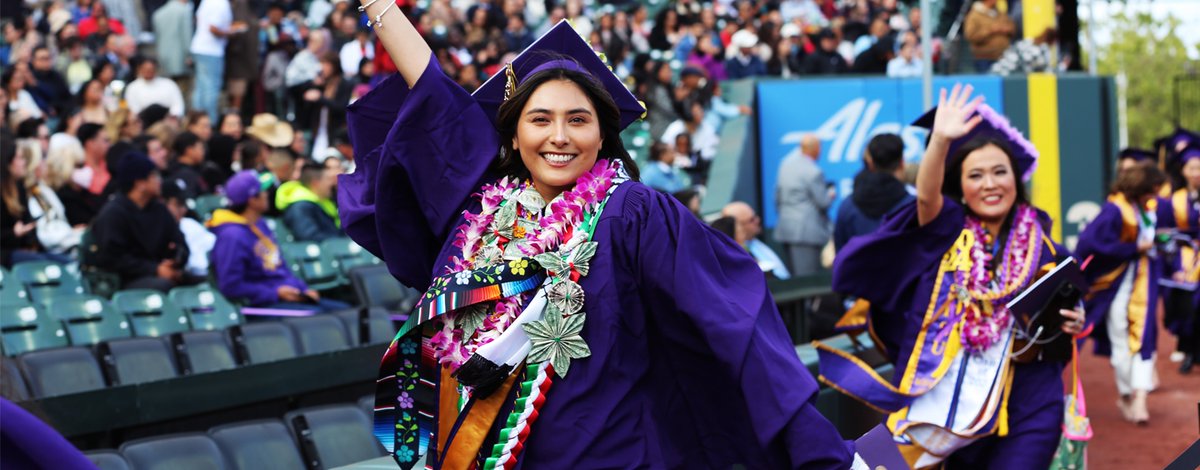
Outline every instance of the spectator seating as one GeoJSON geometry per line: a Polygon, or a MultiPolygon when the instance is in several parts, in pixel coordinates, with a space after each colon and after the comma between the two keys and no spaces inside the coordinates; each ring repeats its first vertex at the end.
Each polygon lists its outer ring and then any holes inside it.
{"type": "Polygon", "coordinates": [[[279,419],[267,419],[229,424],[215,427],[209,430],[208,434],[226,456],[232,470],[289,470],[305,468],[305,464],[290,430],[279,419]]]}
{"type": "Polygon", "coordinates": [[[314,316],[290,318],[283,321],[291,328],[299,348],[299,352],[303,354],[317,354],[350,348],[350,343],[346,333],[344,323],[335,315],[314,315],[314,316]]]}
{"type": "Polygon", "coordinates": [[[182,374],[204,373],[235,368],[237,363],[228,339],[225,333],[221,331],[194,331],[174,334],[169,338],[182,374]]]}
{"type": "Polygon", "coordinates": [[[244,323],[244,319],[238,309],[217,290],[207,283],[195,286],[183,286],[172,289],[168,295],[168,299],[184,310],[194,330],[221,330],[233,325],[244,323]]]}
{"type": "Polygon", "coordinates": [[[348,238],[340,237],[326,240],[321,243],[321,251],[331,265],[337,268],[340,275],[343,279],[349,279],[349,271],[357,267],[376,264],[374,256],[348,238]]]}
{"type": "Polygon", "coordinates": [[[355,405],[345,404],[301,409],[287,413],[284,418],[285,423],[291,428],[298,439],[301,449],[311,468],[333,468],[386,455],[382,446],[372,435],[372,423],[370,417],[355,405]]]}
{"type": "Polygon", "coordinates": [[[133,469],[140,470],[178,470],[185,469],[224,470],[229,468],[223,454],[215,441],[206,434],[198,433],[187,433],[145,438],[127,442],[120,446],[120,451],[133,469]]]}
{"type": "Polygon", "coordinates": [[[68,345],[68,338],[61,324],[55,321],[48,316],[41,314],[38,309],[31,305],[5,305],[0,311],[0,331],[5,353],[14,356],[30,351],[51,348],[63,347],[68,345]]]}
{"type": "Polygon", "coordinates": [[[28,261],[14,265],[12,275],[25,289],[29,296],[31,302],[37,304],[42,303],[56,296],[81,294],[85,293],[81,281],[72,273],[60,264],[48,261],[28,261]]]}
{"type": "Polygon", "coordinates": [[[0,267],[0,305],[8,306],[18,304],[24,304],[29,302],[28,296],[23,285],[6,269],[0,267]]]}
{"type": "Polygon", "coordinates": [[[351,344],[374,344],[390,342],[394,337],[397,330],[387,311],[381,307],[362,307],[355,309],[345,309],[334,312],[344,323],[351,344]]]}
{"type": "Polygon", "coordinates": [[[175,377],[179,375],[178,369],[166,343],[161,338],[148,338],[144,337],[101,343],[98,352],[108,373],[108,377],[113,385],[123,385],[147,382],[175,377]]]}
{"type": "Polygon", "coordinates": [[[399,283],[390,273],[385,265],[355,267],[350,273],[350,281],[361,303],[366,306],[381,307],[390,312],[399,312],[407,314],[415,305],[420,293],[399,283]]]}
{"type": "Polygon", "coordinates": [[[293,235],[287,225],[277,218],[265,217],[263,220],[265,221],[268,227],[274,234],[278,243],[288,243],[296,241],[293,235]]]}
{"type": "Polygon", "coordinates": [[[97,450],[83,453],[91,461],[101,470],[131,470],[129,464],[121,454],[113,450],[97,450]]]}
{"type": "Polygon", "coordinates": [[[300,355],[290,328],[281,322],[264,322],[233,326],[229,330],[230,336],[242,364],[255,364],[293,358],[300,355]]]}
{"type": "Polygon", "coordinates": [[[0,360],[0,394],[13,401],[22,401],[32,397],[29,388],[16,362],[12,360],[0,360]]]}
{"type": "Polygon", "coordinates": [[[42,397],[72,393],[104,388],[105,382],[99,365],[90,349],[83,347],[66,347],[33,351],[21,356],[20,362],[33,397],[42,397]]]}
{"type": "Polygon", "coordinates": [[[280,248],[284,259],[288,264],[291,270],[311,288],[320,291],[330,290],[342,285],[343,281],[336,267],[331,264],[330,260],[323,256],[320,245],[313,242],[292,242],[290,243],[282,243],[280,248]]]}
{"type": "Polygon", "coordinates": [[[174,333],[186,331],[190,329],[187,316],[181,308],[158,291],[149,289],[134,289],[117,292],[113,297],[112,302],[116,309],[128,316],[136,336],[164,336],[174,333]]]}
{"type": "Polygon", "coordinates": [[[115,273],[103,270],[97,267],[91,262],[91,258],[99,249],[92,236],[89,228],[82,233],[80,244],[80,269],[83,280],[88,292],[107,298],[120,289],[120,277],[115,273]]]}
{"type": "Polygon", "coordinates": [[[208,220],[216,209],[224,208],[228,206],[228,200],[224,195],[203,195],[198,197],[194,200],[188,201],[188,206],[198,215],[199,219],[203,222],[208,220]]]}
{"type": "Polygon", "coordinates": [[[368,416],[373,416],[374,412],[374,406],[376,397],[373,395],[368,395],[361,397],[357,400],[357,404],[359,408],[363,410],[368,416]]]}
{"type": "Polygon", "coordinates": [[[83,346],[90,345],[113,339],[127,338],[132,335],[128,321],[104,299],[91,295],[73,295],[66,297],[56,297],[49,300],[44,309],[51,317],[62,322],[65,327],[69,341],[73,345],[83,346]]]}

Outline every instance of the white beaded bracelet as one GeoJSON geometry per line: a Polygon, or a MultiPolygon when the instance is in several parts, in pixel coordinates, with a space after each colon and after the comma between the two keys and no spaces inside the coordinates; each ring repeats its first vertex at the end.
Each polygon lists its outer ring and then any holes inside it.
{"type": "MultiPolygon", "coordinates": [[[[396,0],[392,0],[390,4],[374,17],[374,20],[371,26],[375,28],[380,28],[383,26],[382,21],[382,16],[387,13],[390,9],[396,5],[396,0]]],[[[372,0],[373,2],[377,0],[372,0]]]]}

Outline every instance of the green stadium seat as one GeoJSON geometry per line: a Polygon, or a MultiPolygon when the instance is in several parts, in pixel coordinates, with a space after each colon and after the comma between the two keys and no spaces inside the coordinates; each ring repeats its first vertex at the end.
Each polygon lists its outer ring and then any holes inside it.
{"type": "Polygon", "coordinates": [[[98,353],[102,363],[106,368],[111,383],[115,386],[148,382],[178,377],[178,370],[167,344],[160,338],[132,338],[103,343],[99,346],[98,353]]]}
{"type": "Polygon", "coordinates": [[[224,331],[192,331],[172,335],[170,341],[183,374],[193,374],[210,372],[235,368],[237,364],[227,338],[224,331]]]}
{"type": "Polygon", "coordinates": [[[44,349],[64,347],[68,345],[68,339],[65,331],[61,323],[44,314],[37,308],[31,305],[26,304],[18,306],[5,305],[0,311],[0,334],[2,338],[5,353],[11,356],[16,356],[31,351],[44,349]]]}
{"type": "Polygon", "coordinates": [[[6,306],[13,305],[21,305],[29,303],[28,295],[22,283],[17,279],[6,269],[0,267],[0,305],[6,306]]]}
{"type": "Polygon", "coordinates": [[[183,286],[172,289],[168,295],[169,299],[184,310],[194,330],[221,330],[233,325],[244,323],[244,319],[239,310],[218,291],[208,284],[203,284],[195,286],[183,286]]]}
{"type": "Polygon", "coordinates": [[[45,307],[47,314],[64,324],[71,345],[82,346],[92,345],[112,339],[127,338],[133,335],[128,320],[111,306],[107,300],[93,295],[77,295],[66,297],[56,297],[49,300],[45,307]]]}
{"type": "Polygon", "coordinates": [[[324,240],[321,244],[321,253],[331,265],[335,266],[343,279],[348,279],[350,270],[360,266],[374,265],[374,256],[348,238],[340,237],[324,240]]]}
{"type": "Polygon", "coordinates": [[[55,296],[84,294],[84,290],[79,279],[68,271],[65,266],[50,261],[29,261],[15,264],[12,271],[12,276],[24,286],[33,304],[40,304],[55,296]]]}
{"type": "Polygon", "coordinates": [[[285,223],[276,218],[267,217],[263,219],[269,228],[274,234],[278,243],[287,243],[294,242],[295,240],[294,236],[285,223]]]}
{"type": "Polygon", "coordinates": [[[188,206],[195,211],[201,220],[207,221],[216,209],[225,208],[228,204],[228,199],[221,195],[205,195],[197,198],[188,206]]]}
{"type": "Polygon", "coordinates": [[[293,358],[299,356],[299,350],[290,328],[282,322],[276,321],[267,321],[234,326],[228,329],[228,333],[237,353],[241,364],[256,364],[293,358]]]}
{"type": "Polygon", "coordinates": [[[371,418],[354,404],[343,404],[299,409],[288,413],[284,417],[284,422],[291,428],[308,460],[315,463],[315,468],[334,468],[387,455],[379,441],[373,438],[371,418]]]}
{"type": "Polygon", "coordinates": [[[118,311],[127,316],[136,336],[146,336],[157,337],[190,330],[187,316],[181,308],[159,291],[148,289],[134,289],[121,291],[114,294],[112,303],[118,311]]]}
{"type": "Polygon", "coordinates": [[[19,360],[27,378],[32,395],[38,398],[76,393],[105,388],[105,382],[97,360],[90,348],[82,347],[64,347],[52,349],[33,351],[21,356],[19,360]]]}
{"type": "Polygon", "coordinates": [[[87,292],[103,297],[109,298],[120,289],[120,277],[116,273],[95,267],[92,262],[92,258],[99,248],[91,235],[90,228],[82,233],[80,245],[80,273],[87,292]]]}
{"type": "Polygon", "coordinates": [[[343,283],[342,279],[336,267],[332,265],[328,259],[322,256],[322,251],[319,244],[312,242],[281,243],[281,252],[290,269],[311,288],[320,291],[336,288],[343,283]]]}

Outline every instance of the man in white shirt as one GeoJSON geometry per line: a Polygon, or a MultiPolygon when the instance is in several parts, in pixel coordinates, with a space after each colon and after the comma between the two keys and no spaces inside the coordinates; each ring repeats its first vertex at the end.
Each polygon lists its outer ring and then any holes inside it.
{"type": "Polygon", "coordinates": [[[342,46],[339,55],[343,73],[346,78],[353,78],[357,76],[362,59],[374,59],[374,45],[370,38],[368,31],[359,29],[356,33],[354,40],[349,42],[342,46]]]}
{"type": "Polygon", "coordinates": [[[224,59],[227,38],[232,32],[232,8],[229,0],[202,0],[196,12],[196,29],[190,48],[195,65],[195,88],[192,95],[192,105],[194,109],[205,111],[213,123],[218,121],[218,98],[223,85],[224,59]]]}
{"type": "Polygon", "coordinates": [[[158,104],[169,109],[171,115],[179,118],[183,117],[185,105],[182,94],[177,84],[172,80],[157,76],[158,66],[157,59],[150,57],[144,57],[138,62],[137,69],[138,78],[130,83],[125,89],[124,94],[125,100],[131,112],[135,114],[139,113],[151,104],[158,104]]]}
{"type": "Polygon", "coordinates": [[[899,55],[891,60],[887,66],[887,76],[895,78],[908,77],[918,77],[922,75],[923,69],[923,63],[919,55],[917,41],[913,32],[909,31],[904,34],[900,48],[899,55]]]}

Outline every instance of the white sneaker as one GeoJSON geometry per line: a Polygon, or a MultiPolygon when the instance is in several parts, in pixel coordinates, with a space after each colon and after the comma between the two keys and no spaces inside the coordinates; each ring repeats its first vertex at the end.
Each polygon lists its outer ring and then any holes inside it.
{"type": "Polygon", "coordinates": [[[1182,362],[1185,357],[1184,352],[1176,351],[1171,353],[1169,357],[1170,361],[1174,363],[1178,363],[1182,362]]]}

